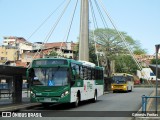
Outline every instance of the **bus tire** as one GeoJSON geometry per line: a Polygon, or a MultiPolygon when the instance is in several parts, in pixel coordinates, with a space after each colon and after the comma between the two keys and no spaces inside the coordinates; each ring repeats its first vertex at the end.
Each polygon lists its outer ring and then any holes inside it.
{"type": "Polygon", "coordinates": [[[95,90],[94,94],[94,98],[90,100],[92,100],[92,102],[96,102],[97,100],[97,90],[95,90]]]}
{"type": "Polygon", "coordinates": [[[76,101],[74,103],[74,107],[78,107],[80,102],[80,92],[78,92],[76,97],[76,101]]]}
{"type": "Polygon", "coordinates": [[[132,85],[131,88],[130,92],[132,92],[132,85]]]}
{"type": "Polygon", "coordinates": [[[128,86],[126,92],[127,94],[129,90],[128,91],[128,86]]]}

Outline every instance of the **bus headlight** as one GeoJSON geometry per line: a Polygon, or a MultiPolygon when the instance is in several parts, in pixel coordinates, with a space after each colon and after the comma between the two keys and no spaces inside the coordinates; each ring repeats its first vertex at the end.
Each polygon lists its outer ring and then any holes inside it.
{"type": "Polygon", "coordinates": [[[61,98],[64,97],[64,93],[62,93],[61,98]]]}
{"type": "Polygon", "coordinates": [[[125,84],[123,87],[124,88],[126,88],[125,84]]]}
{"type": "Polygon", "coordinates": [[[61,97],[63,97],[67,95],[68,93],[69,95],[69,91],[64,91],[66,92],[62,93],[61,97]]]}
{"type": "Polygon", "coordinates": [[[34,93],[31,91],[30,93],[32,97],[35,97],[35,93],[34,93]]]}
{"type": "Polygon", "coordinates": [[[69,92],[70,91],[65,91],[65,95],[67,95],[69,92]]]}
{"type": "Polygon", "coordinates": [[[112,90],[114,87],[115,86],[111,86],[112,90]]]}

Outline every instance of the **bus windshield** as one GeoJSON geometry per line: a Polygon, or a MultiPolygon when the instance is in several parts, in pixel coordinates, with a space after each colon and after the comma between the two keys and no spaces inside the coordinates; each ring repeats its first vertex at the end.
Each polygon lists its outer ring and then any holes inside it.
{"type": "Polygon", "coordinates": [[[116,83],[126,83],[126,77],[122,76],[113,76],[113,82],[116,83]]]}
{"type": "Polygon", "coordinates": [[[65,68],[56,67],[52,68],[34,68],[34,75],[35,73],[33,80],[33,85],[37,85],[50,86],[61,86],[68,85],[68,68],[65,68]]]}

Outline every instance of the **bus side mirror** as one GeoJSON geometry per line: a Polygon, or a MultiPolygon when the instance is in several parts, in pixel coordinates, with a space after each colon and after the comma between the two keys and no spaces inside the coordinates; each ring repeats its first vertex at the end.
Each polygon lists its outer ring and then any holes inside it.
{"type": "Polygon", "coordinates": [[[29,81],[31,77],[34,77],[34,70],[32,69],[28,69],[26,72],[26,76],[29,81]]]}

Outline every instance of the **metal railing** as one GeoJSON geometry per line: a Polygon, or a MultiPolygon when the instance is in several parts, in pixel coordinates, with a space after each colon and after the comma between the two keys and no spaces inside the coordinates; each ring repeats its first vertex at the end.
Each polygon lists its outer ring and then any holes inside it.
{"type": "MultiPolygon", "coordinates": [[[[155,88],[156,85],[151,85],[142,84],[138,85],[134,85],[135,88],[155,88]]],[[[160,85],[157,86],[160,87],[160,85]]]]}
{"type": "MultiPolygon", "coordinates": [[[[147,107],[148,99],[153,98],[158,99],[156,98],[160,98],[160,96],[147,96],[143,95],[142,98],[142,113],[145,113],[146,115],[147,107]]],[[[157,112],[156,110],[155,112],[157,112]]]]}

